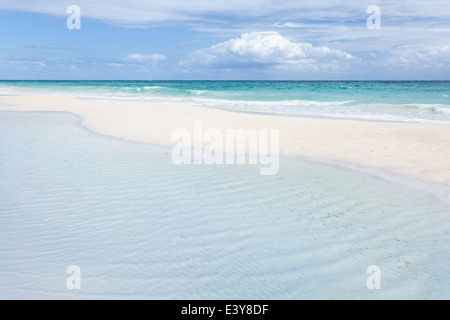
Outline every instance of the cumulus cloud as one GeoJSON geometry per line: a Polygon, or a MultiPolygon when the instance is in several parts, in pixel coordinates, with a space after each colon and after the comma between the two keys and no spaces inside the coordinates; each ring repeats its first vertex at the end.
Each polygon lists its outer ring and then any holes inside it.
{"type": "Polygon", "coordinates": [[[196,51],[191,59],[181,63],[182,66],[199,65],[221,68],[247,68],[251,67],[270,68],[284,68],[304,70],[318,70],[333,69],[338,70],[343,62],[357,59],[350,54],[341,50],[331,49],[324,46],[320,47],[316,47],[309,43],[296,43],[276,32],[268,31],[270,32],[259,32],[245,33],[238,37],[216,45],[206,49],[196,51]]]}

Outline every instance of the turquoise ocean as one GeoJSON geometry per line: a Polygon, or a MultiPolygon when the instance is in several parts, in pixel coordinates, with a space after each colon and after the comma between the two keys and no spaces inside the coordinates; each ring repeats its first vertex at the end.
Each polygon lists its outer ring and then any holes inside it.
{"type": "Polygon", "coordinates": [[[0,91],[16,91],[37,94],[54,94],[73,95],[87,98],[117,100],[128,100],[185,103],[237,111],[286,115],[359,119],[371,120],[440,123],[450,124],[450,81],[0,81],[0,91]]]}

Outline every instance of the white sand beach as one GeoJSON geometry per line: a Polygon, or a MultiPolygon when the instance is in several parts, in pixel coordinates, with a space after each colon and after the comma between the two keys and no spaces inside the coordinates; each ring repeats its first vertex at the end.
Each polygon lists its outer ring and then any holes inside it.
{"type": "Polygon", "coordinates": [[[280,151],[282,155],[321,158],[345,162],[372,168],[379,168],[402,174],[416,177],[422,181],[434,182],[450,186],[450,126],[434,124],[384,122],[310,118],[299,118],[239,113],[191,105],[139,102],[89,100],[66,96],[38,96],[16,95],[6,94],[0,97],[0,110],[17,111],[44,111],[67,112],[80,116],[83,120],[83,125],[97,133],[137,142],[170,146],[176,144],[171,139],[172,132],[183,127],[193,131],[194,121],[203,121],[204,129],[214,128],[223,131],[227,129],[280,129],[280,151]]]}

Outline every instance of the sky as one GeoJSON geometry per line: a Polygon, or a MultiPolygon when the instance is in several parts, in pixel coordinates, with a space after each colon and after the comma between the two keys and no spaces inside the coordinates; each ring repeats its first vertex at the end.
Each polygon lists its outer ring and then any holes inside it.
{"type": "Polygon", "coordinates": [[[450,80],[450,0],[409,1],[397,0],[305,0],[163,0],[0,0],[0,79],[7,80],[411,80],[450,80]],[[79,20],[74,9],[74,4],[80,11],[79,20]]]}

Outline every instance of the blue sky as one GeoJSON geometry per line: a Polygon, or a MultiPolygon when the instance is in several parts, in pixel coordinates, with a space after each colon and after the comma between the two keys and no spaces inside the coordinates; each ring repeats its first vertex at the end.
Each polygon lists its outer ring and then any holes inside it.
{"type": "Polygon", "coordinates": [[[396,0],[387,1],[335,0],[316,1],[232,0],[168,0],[164,1],[112,0],[1,0],[0,8],[0,79],[133,79],[137,80],[204,79],[226,79],[361,80],[450,80],[450,1],[442,0],[421,1],[411,0],[407,2],[396,0]],[[68,18],[67,9],[70,5],[77,5],[81,10],[81,30],[68,30],[66,23],[68,18]],[[367,20],[371,14],[366,11],[370,5],[377,5],[381,10],[381,29],[369,30],[367,20]]]}

